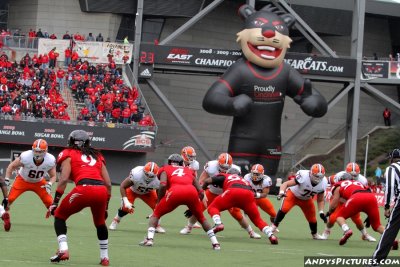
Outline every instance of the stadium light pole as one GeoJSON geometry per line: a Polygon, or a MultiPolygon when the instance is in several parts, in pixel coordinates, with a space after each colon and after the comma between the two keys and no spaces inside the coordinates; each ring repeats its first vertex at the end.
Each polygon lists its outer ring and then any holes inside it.
{"type": "Polygon", "coordinates": [[[364,177],[366,177],[367,163],[368,154],[369,144],[369,135],[367,135],[366,148],[365,156],[364,167],[364,177]]]}
{"type": "Polygon", "coordinates": [[[140,49],[142,30],[143,9],[143,0],[138,0],[137,3],[137,9],[135,21],[135,38],[134,42],[133,61],[133,75],[136,81],[138,80],[139,57],[140,53],[140,49]]]}

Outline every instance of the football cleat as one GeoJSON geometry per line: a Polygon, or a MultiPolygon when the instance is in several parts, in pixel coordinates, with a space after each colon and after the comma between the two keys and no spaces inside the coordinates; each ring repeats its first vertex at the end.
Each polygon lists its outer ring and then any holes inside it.
{"type": "Polygon", "coordinates": [[[50,259],[51,262],[58,262],[62,261],[69,260],[69,254],[68,250],[62,251],[57,250],[56,255],[52,256],[50,259]]]}
{"type": "Polygon", "coordinates": [[[278,238],[276,237],[277,236],[271,235],[269,238],[271,244],[273,245],[277,245],[278,243],[278,238]]]}
{"type": "Polygon", "coordinates": [[[346,231],[342,237],[339,242],[339,245],[344,245],[347,241],[352,235],[353,233],[351,229],[350,229],[346,231]]]}
{"type": "Polygon", "coordinates": [[[109,227],[110,230],[116,230],[117,227],[120,221],[120,220],[115,217],[115,219],[114,217],[109,227]]]}
{"type": "Polygon", "coordinates": [[[202,227],[197,221],[193,226],[193,228],[202,228],[202,227]]]}
{"type": "Polygon", "coordinates": [[[101,260],[99,264],[103,266],[109,266],[109,259],[108,258],[105,258],[101,259],[101,260]]]}
{"type": "Polygon", "coordinates": [[[155,230],[156,233],[162,233],[160,234],[166,233],[166,230],[162,227],[159,225],[158,225],[155,230]]]}
{"type": "Polygon", "coordinates": [[[147,247],[153,246],[153,239],[146,238],[141,242],[138,244],[141,246],[149,246],[147,247]]]}
{"type": "Polygon", "coordinates": [[[261,235],[260,235],[252,230],[252,231],[249,232],[249,234],[250,238],[257,239],[261,239],[261,235]]]}
{"type": "Polygon", "coordinates": [[[187,225],[187,226],[184,227],[180,232],[180,234],[186,235],[191,233],[192,229],[192,227],[191,227],[187,225]]]}
{"type": "Polygon", "coordinates": [[[392,245],[392,250],[398,250],[399,246],[398,240],[395,240],[392,245]]]}
{"type": "Polygon", "coordinates": [[[5,211],[1,217],[4,223],[4,229],[6,232],[10,231],[11,226],[10,217],[9,213],[6,210],[6,213],[5,211]]]}
{"type": "Polygon", "coordinates": [[[327,240],[331,232],[331,230],[329,229],[325,229],[321,236],[322,238],[322,240],[327,240]]]}
{"type": "Polygon", "coordinates": [[[224,225],[222,224],[217,224],[219,225],[214,225],[213,230],[215,234],[219,232],[224,230],[224,225]]]}
{"type": "Polygon", "coordinates": [[[320,234],[316,233],[317,234],[312,234],[312,238],[315,240],[324,240],[322,236],[320,234]]]}
{"type": "Polygon", "coordinates": [[[368,234],[363,234],[362,236],[362,240],[370,242],[376,242],[376,239],[375,238],[371,236],[367,233],[368,234]]]}
{"type": "Polygon", "coordinates": [[[213,250],[220,250],[221,248],[220,249],[220,244],[218,243],[214,243],[216,244],[212,244],[213,250]]]}

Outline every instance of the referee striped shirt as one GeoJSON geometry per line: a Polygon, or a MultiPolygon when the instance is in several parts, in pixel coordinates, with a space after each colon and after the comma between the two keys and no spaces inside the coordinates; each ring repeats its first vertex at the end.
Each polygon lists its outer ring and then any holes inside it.
{"type": "Polygon", "coordinates": [[[398,198],[400,191],[400,161],[393,163],[389,166],[386,168],[385,175],[386,180],[385,201],[385,207],[386,209],[390,207],[391,200],[394,198],[398,198]]]}

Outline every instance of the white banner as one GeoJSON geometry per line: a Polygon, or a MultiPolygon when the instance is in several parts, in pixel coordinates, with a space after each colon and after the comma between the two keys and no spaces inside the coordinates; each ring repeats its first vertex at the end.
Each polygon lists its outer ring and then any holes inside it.
{"type": "MultiPolygon", "coordinates": [[[[133,44],[114,43],[108,42],[96,42],[80,41],[76,41],[73,50],[77,51],[79,58],[83,61],[87,61],[91,63],[102,63],[107,64],[109,61],[109,56],[111,55],[116,64],[131,63],[132,59],[133,48],[133,44]]],[[[38,54],[42,54],[47,53],[55,47],[57,52],[59,53],[58,61],[65,61],[65,51],[70,45],[70,40],[64,40],[39,38],[38,54]]]]}
{"type": "Polygon", "coordinates": [[[106,63],[108,62],[107,58],[103,59],[102,54],[102,42],[94,42],[76,41],[75,47],[74,48],[77,52],[79,56],[79,57],[82,61],[86,61],[86,60],[91,63],[106,63]]]}
{"type": "Polygon", "coordinates": [[[56,61],[64,61],[65,59],[65,51],[70,45],[70,40],[63,40],[53,39],[39,38],[38,49],[38,54],[47,54],[54,48],[56,48],[56,50],[59,54],[59,56],[56,61]]]}

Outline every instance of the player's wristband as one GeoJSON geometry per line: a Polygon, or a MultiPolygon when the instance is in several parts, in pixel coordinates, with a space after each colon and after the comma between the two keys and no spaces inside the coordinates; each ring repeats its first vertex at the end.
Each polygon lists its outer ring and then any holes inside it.
{"type": "Polygon", "coordinates": [[[51,187],[52,185],[52,184],[50,181],[46,183],[49,184],[51,187]]]}
{"type": "Polygon", "coordinates": [[[260,198],[261,196],[261,195],[258,191],[255,196],[255,198],[260,198]]]}
{"type": "Polygon", "coordinates": [[[284,195],[285,192],[282,190],[278,193],[281,195],[284,195]]]}
{"type": "Polygon", "coordinates": [[[319,213],[320,214],[324,214],[324,211],[320,210],[319,213]]]}
{"type": "Polygon", "coordinates": [[[64,192],[62,191],[56,190],[54,198],[53,203],[58,204],[60,199],[61,199],[62,196],[64,192]]]}

